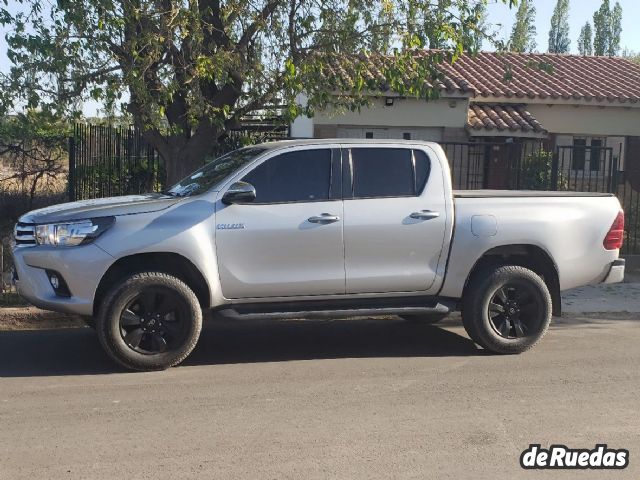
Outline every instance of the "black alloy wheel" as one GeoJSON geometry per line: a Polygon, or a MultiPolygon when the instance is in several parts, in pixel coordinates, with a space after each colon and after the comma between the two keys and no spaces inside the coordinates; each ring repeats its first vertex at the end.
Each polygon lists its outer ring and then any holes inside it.
{"type": "Polygon", "coordinates": [[[524,352],[534,346],[546,333],[551,321],[553,306],[549,288],[542,277],[530,269],[516,265],[494,265],[478,271],[473,274],[463,294],[462,303],[462,316],[463,324],[471,340],[489,351],[502,354],[515,354],[524,352]]]}
{"type": "Polygon", "coordinates": [[[537,330],[544,319],[544,314],[532,285],[527,283],[509,283],[499,288],[491,298],[488,309],[488,313],[492,326],[501,337],[508,339],[512,339],[524,337],[537,330]]]}
{"type": "Polygon", "coordinates": [[[186,318],[188,314],[188,305],[175,291],[162,287],[147,287],[128,303],[120,317],[120,332],[125,343],[136,352],[143,354],[154,354],[172,350],[183,343],[189,327],[186,318]]]}
{"type": "Polygon", "coordinates": [[[96,329],[100,343],[111,358],[128,369],[140,371],[162,370],[179,364],[189,355],[197,343],[202,327],[202,307],[199,300],[191,288],[182,280],[167,273],[151,271],[136,273],[115,283],[101,302],[96,320],[96,329]]]}

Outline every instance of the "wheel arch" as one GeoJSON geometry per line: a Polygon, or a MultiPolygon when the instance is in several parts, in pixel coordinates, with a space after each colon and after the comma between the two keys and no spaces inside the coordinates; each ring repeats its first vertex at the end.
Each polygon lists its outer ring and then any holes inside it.
{"type": "Polygon", "coordinates": [[[202,272],[187,258],[177,253],[161,252],[148,252],[121,257],[112,264],[102,277],[99,283],[94,296],[93,309],[95,316],[102,301],[109,290],[117,281],[134,274],[146,271],[154,271],[172,275],[180,279],[192,289],[203,309],[210,308],[210,293],[209,286],[202,272]]]}
{"type": "Polygon", "coordinates": [[[466,279],[463,292],[463,295],[473,276],[488,267],[504,265],[515,265],[530,269],[542,277],[549,290],[552,299],[553,311],[553,316],[560,316],[562,311],[558,268],[549,253],[539,246],[527,244],[515,244],[495,247],[487,251],[477,260],[466,279]]]}

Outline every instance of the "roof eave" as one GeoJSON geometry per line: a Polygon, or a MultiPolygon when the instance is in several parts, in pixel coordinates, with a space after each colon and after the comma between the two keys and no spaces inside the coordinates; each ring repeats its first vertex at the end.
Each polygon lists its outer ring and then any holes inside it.
{"type": "Polygon", "coordinates": [[[524,98],[497,96],[479,96],[474,98],[474,103],[480,104],[495,103],[527,105],[537,104],[542,105],[565,105],[582,106],[628,108],[640,108],[640,100],[634,102],[628,99],[621,101],[617,99],[610,101],[607,100],[601,101],[594,99],[588,100],[583,98],[579,99],[566,99],[560,98],[554,99],[550,97],[544,98],[539,97],[529,98],[524,98]]]}
{"type": "Polygon", "coordinates": [[[476,129],[466,125],[466,129],[470,137],[505,137],[520,138],[543,139],[548,138],[548,132],[544,131],[540,132],[517,130],[509,130],[487,129],[486,128],[480,129],[476,129]]]}

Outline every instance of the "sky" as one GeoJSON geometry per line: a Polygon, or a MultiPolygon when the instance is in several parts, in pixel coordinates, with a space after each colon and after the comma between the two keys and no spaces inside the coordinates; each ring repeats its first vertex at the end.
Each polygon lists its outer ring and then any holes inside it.
{"type": "MultiPolygon", "coordinates": [[[[640,0],[618,0],[622,7],[622,21],[621,48],[640,53],[640,29],[637,24],[640,17],[640,0]]],[[[593,25],[593,14],[600,6],[603,0],[570,0],[569,21],[570,27],[571,53],[577,53],[577,39],[581,28],[587,20],[593,25]]],[[[515,9],[510,9],[508,5],[499,0],[489,0],[487,22],[492,25],[498,40],[506,40],[510,35],[515,16],[515,9]]],[[[537,50],[543,52],[547,50],[550,21],[557,0],[533,0],[536,10],[537,50]]],[[[7,71],[10,67],[6,52],[6,43],[4,37],[7,30],[0,27],[0,71],[7,71]]],[[[83,109],[86,116],[95,116],[99,107],[95,102],[86,102],[83,109]]],[[[20,8],[15,0],[9,0],[9,10],[20,8]]],[[[485,42],[484,49],[491,49],[489,42],[485,42]]],[[[610,0],[611,7],[615,4],[615,0],[610,0]]]]}
{"type": "MultiPolygon", "coordinates": [[[[622,22],[621,47],[640,53],[640,29],[637,22],[640,17],[640,0],[618,0],[622,8],[622,22]]],[[[569,18],[571,47],[571,53],[577,53],[577,40],[582,26],[588,21],[593,25],[593,13],[602,5],[602,0],[570,0],[569,18]]],[[[502,25],[498,30],[498,39],[506,40],[510,35],[515,16],[515,9],[511,9],[499,0],[489,0],[487,11],[488,17],[487,21],[495,26],[502,25]]],[[[550,26],[550,20],[557,0],[532,0],[536,9],[537,49],[542,52],[546,51],[548,46],[548,34],[550,26]]],[[[615,4],[615,0],[610,0],[611,8],[615,4]]],[[[484,48],[488,48],[487,43],[484,48]]]]}

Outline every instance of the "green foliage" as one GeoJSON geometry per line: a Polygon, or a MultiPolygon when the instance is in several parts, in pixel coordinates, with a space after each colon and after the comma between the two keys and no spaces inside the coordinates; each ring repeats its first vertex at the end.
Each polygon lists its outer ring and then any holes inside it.
{"type": "Polygon", "coordinates": [[[516,13],[516,18],[512,30],[509,43],[510,50],[516,52],[534,51],[536,47],[535,37],[536,33],[535,21],[536,11],[535,7],[530,0],[522,0],[516,13]]]}
{"type": "Polygon", "coordinates": [[[640,54],[638,53],[625,48],[622,53],[622,57],[625,58],[630,61],[640,65],[640,54]]]}
{"type": "Polygon", "coordinates": [[[38,111],[30,109],[22,113],[9,116],[0,117],[0,153],[8,153],[3,150],[11,150],[15,151],[17,147],[26,147],[26,145],[36,141],[47,148],[57,148],[65,150],[67,145],[67,140],[71,132],[71,127],[69,123],[52,114],[48,111],[38,111]]]}
{"type": "Polygon", "coordinates": [[[553,12],[549,34],[549,40],[548,51],[551,53],[565,53],[569,52],[570,41],[569,38],[569,25],[568,21],[569,11],[569,0],[558,0],[553,12]]]}
{"type": "Polygon", "coordinates": [[[76,167],[76,198],[81,199],[97,198],[134,193],[143,193],[162,190],[164,186],[164,170],[157,160],[154,162],[145,157],[134,159],[129,158],[126,163],[116,157],[106,157],[103,162],[97,165],[80,165],[76,167]]]}
{"type": "MultiPolygon", "coordinates": [[[[321,74],[326,54],[352,54],[391,53],[399,67],[386,70],[388,85],[398,84],[408,70],[423,73],[408,90],[430,99],[434,91],[417,85],[439,76],[434,64],[412,54],[414,50],[430,46],[451,49],[454,61],[464,48],[474,49],[484,37],[479,20],[487,0],[259,0],[250,3],[243,0],[158,1],[144,0],[60,0],[56,2],[22,0],[18,9],[0,8],[0,23],[8,28],[7,41],[11,71],[0,80],[0,115],[25,105],[70,118],[79,116],[81,101],[91,99],[101,101],[109,113],[123,108],[167,162],[170,177],[185,173],[175,166],[183,163],[188,171],[215,148],[216,139],[239,124],[247,113],[265,113],[270,105],[285,105],[284,112],[293,115],[308,113],[332,100],[332,92],[321,74]],[[296,96],[305,91],[310,105],[297,105],[296,96]]],[[[365,102],[367,79],[363,71],[353,71],[349,92],[353,109],[365,102]]],[[[511,5],[516,0],[500,0],[511,5]]]]}
{"type": "MultiPolygon", "coordinates": [[[[526,190],[548,190],[552,188],[553,157],[553,153],[545,150],[540,150],[526,156],[521,165],[519,181],[519,188],[526,190]]],[[[566,190],[568,187],[568,180],[566,176],[563,172],[559,172],[557,190],[566,190]]]]}
{"type": "Polygon", "coordinates": [[[592,36],[592,29],[590,23],[586,22],[584,26],[581,29],[580,34],[578,40],[578,50],[581,55],[593,55],[592,36]]]}
{"type": "Polygon", "coordinates": [[[620,48],[620,40],[622,29],[621,25],[622,17],[622,6],[617,1],[612,11],[611,10],[610,33],[610,38],[608,52],[608,56],[615,56],[619,54],[620,48]]]}
{"type": "Polygon", "coordinates": [[[475,5],[471,11],[471,15],[467,16],[467,25],[463,30],[462,47],[464,51],[472,53],[479,52],[482,48],[482,44],[486,34],[486,20],[487,16],[486,9],[486,5],[482,2],[480,2],[475,5]]]}
{"type": "Polygon", "coordinates": [[[595,32],[593,46],[595,55],[604,55],[613,56],[618,55],[620,48],[622,9],[618,1],[611,10],[609,0],[604,0],[599,9],[593,15],[594,28],[595,32]]]}

